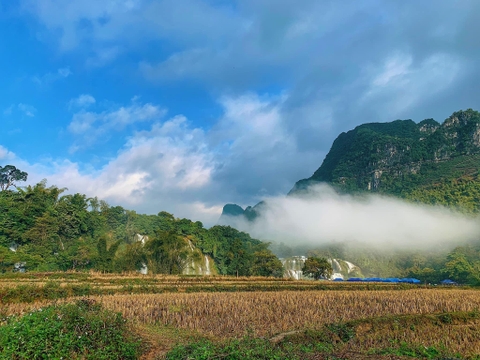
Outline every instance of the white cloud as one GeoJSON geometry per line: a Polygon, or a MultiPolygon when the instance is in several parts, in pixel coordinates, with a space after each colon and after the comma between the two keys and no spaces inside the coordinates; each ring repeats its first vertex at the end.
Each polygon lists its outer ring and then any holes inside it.
{"type": "Polygon", "coordinates": [[[19,103],[18,105],[18,109],[26,116],[30,117],[34,117],[35,116],[36,108],[32,106],[27,104],[19,103]]]}
{"type": "Polygon", "coordinates": [[[442,245],[450,247],[458,246],[459,242],[477,240],[480,232],[480,225],[477,218],[463,215],[438,206],[432,206],[413,204],[400,199],[373,195],[358,197],[337,194],[333,189],[326,185],[318,185],[311,188],[309,193],[298,196],[281,196],[267,199],[258,217],[254,223],[243,222],[237,219],[239,228],[250,233],[254,237],[276,241],[282,241],[288,244],[318,246],[333,243],[344,243],[374,246],[377,250],[416,249],[430,250],[442,245]]]}
{"type": "Polygon", "coordinates": [[[139,97],[134,97],[130,105],[116,107],[107,111],[94,112],[80,111],[73,116],[69,129],[78,139],[72,146],[82,147],[92,138],[107,134],[138,121],[151,123],[146,130],[132,132],[116,156],[110,159],[103,167],[95,169],[90,165],[75,163],[66,159],[48,159],[41,163],[30,164],[16,160],[31,175],[30,181],[35,182],[47,177],[50,184],[69,188],[69,192],[81,192],[142,212],[155,213],[162,210],[171,212],[180,217],[189,217],[211,226],[217,221],[224,203],[232,201],[243,202],[257,202],[262,195],[288,191],[309,162],[315,163],[319,153],[308,153],[300,154],[295,139],[285,128],[282,106],[288,96],[272,97],[259,97],[253,93],[237,97],[223,97],[219,100],[224,112],[213,128],[207,131],[194,126],[185,116],[179,115],[163,120],[164,111],[160,105],[140,103],[139,97]],[[245,196],[246,188],[252,195],[245,196]]]}
{"type": "Polygon", "coordinates": [[[121,53],[125,51],[121,46],[112,46],[110,47],[103,47],[95,51],[93,56],[89,57],[86,61],[86,65],[89,67],[101,67],[114,61],[121,53]]]}
{"type": "Polygon", "coordinates": [[[50,184],[54,184],[60,187],[68,187],[69,192],[80,192],[92,196],[97,196],[113,204],[119,204],[127,208],[149,213],[156,213],[163,210],[172,212],[178,216],[186,216],[203,221],[211,225],[216,222],[221,211],[221,204],[207,204],[202,192],[214,186],[212,177],[215,166],[215,159],[207,144],[204,132],[200,129],[192,127],[184,116],[176,116],[162,123],[156,123],[148,130],[135,133],[125,144],[123,149],[101,169],[82,171],[82,165],[68,160],[50,160],[44,164],[28,164],[23,166],[32,176],[30,181],[35,182],[47,177],[50,184]]]}
{"type": "Polygon", "coordinates": [[[71,69],[67,67],[68,68],[61,68],[57,70],[57,74],[61,77],[65,78],[71,75],[73,73],[69,70],[71,69]]]}
{"type": "Polygon", "coordinates": [[[311,175],[315,169],[321,156],[318,150],[302,150],[296,137],[290,130],[287,124],[287,113],[284,106],[288,98],[287,94],[277,97],[262,97],[252,94],[235,97],[224,97],[219,100],[225,112],[216,125],[209,133],[210,143],[218,152],[217,157],[222,164],[215,173],[215,178],[223,192],[230,197],[225,196],[225,202],[254,203],[261,200],[264,195],[269,194],[285,193],[289,191],[297,180],[311,175]]]}
{"type": "Polygon", "coordinates": [[[379,72],[373,71],[374,73],[368,89],[360,99],[360,103],[376,103],[376,110],[380,113],[384,113],[388,111],[390,117],[403,116],[407,115],[412,107],[416,105],[420,102],[423,102],[449,88],[455,80],[461,76],[462,60],[456,56],[442,53],[438,53],[430,56],[418,63],[414,63],[412,54],[396,54],[387,58],[379,72]]]}
{"type": "Polygon", "coordinates": [[[86,108],[96,103],[96,100],[92,95],[88,94],[82,94],[77,97],[78,98],[72,99],[70,100],[68,104],[69,108],[76,107],[82,108],[86,108]]]}
{"type": "Polygon", "coordinates": [[[23,103],[19,103],[17,104],[13,104],[6,108],[3,112],[4,115],[9,116],[13,114],[16,111],[20,112],[23,115],[29,117],[34,117],[37,111],[37,110],[34,106],[27,104],[23,103]]]}
{"type": "Polygon", "coordinates": [[[7,149],[1,145],[0,146],[0,161],[4,162],[5,161],[15,160],[15,154],[7,149]]]}
{"type": "Polygon", "coordinates": [[[57,71],[53,73],[51,72],[44,74],[40,76],[35,76],[31,79],[39,85],[49,85],[54,82],[58,80],[64,79],[68,77],[73,74],[68,66],[64,68],[61,68],[57,69],[57,71]]]}
{"type": "MultiPolygon", "coordinates": [[[[158,106],[149,103],[143,104],[139,104],[134,98],[129,106],[121,106],[107,110],[98,112],[88,111],[83,109],[73,115],[72,119],[68,127],[69,132],[82,139],[71,146],[71,151],[75,151],[82,147],[87,147],[94,143],[101,136],[113,131],[120,131],[129,125],[141,122],[150,122],[161,119],[166,113],[166,110],[158,106]]],[[[85,108],[88,104],[93,104],[96,100],[90,95],[82,95],[73,101],[73,103],[81,105],[85,108]]]]}

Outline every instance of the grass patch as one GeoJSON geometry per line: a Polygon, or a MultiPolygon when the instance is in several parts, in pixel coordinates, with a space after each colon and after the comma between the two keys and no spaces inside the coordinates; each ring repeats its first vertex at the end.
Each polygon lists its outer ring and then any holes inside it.
{"type": "Polygon", "coordinates": [[[73,304],[47,307],[20,317],[13,317],[3,318],[3,324],[0,328],[0,359],[106,359],[137,359],[140,353],[140,340],[132,335],[123,317],[119,314],[103,309],[97,304],[90,300],[81,300],[73,304]]]}

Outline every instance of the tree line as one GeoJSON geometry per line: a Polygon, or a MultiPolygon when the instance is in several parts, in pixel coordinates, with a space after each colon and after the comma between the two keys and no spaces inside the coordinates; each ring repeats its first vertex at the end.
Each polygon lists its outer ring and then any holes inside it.
{"type": "Polygon", "coordinates": [[[78,193],[66,194],[67,189],[47,185],[46,179],[38,184],[21,187],[17,184],[27,179],[28,174],[10,165],[0,168],[0,272],[13,271],[18,263],[28,271],[40,271],[95,270],[109,272],[136,271],[146,264],[151,273],[180,274],[193,262],[202,261],[206,255],[213,260],[215,269],[218,274],[245,276],[255,275],[272,276],[283,276],[282,262],[268,249],[269,244],[252,238],[247,234],[227,226],[215,226],[207,230],[201,222],[175,218],[172,214],[162,211],[155,215],[138,214],[119,206],[111,206],[107,202],[78,193]],[[147,242],[138,242],[135,238],[137,234],[146,235],[147,242]]]}

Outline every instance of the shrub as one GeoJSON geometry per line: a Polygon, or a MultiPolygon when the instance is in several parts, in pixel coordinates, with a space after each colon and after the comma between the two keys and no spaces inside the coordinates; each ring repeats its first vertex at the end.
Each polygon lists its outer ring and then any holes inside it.
{"type": "Polygon", "coordinates": [[[138,357],[140,349],[140,342],[128,330],[126,322],[120,314],[105,310],[92,300],[83,299],[73,304],[57,306],[52,306],[37,310],[20,317],[11,317],[6,320],[4,325],[0,327],[0,359],[48,359],[52,358],[93,359],[134,359],[138,357]]]}

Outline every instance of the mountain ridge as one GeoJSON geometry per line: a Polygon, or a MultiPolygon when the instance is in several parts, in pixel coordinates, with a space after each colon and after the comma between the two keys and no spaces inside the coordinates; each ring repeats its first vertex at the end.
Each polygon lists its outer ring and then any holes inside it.
{"type": "MultiPolygon", "coordinates": [[[[456,111],[441,123],[431,118],[416,123],[410,119],[379,123],[368,123],[359,125],[353,129],[342,133],[336,138],[322,163],[311,177],[297,181],[287,195],[291,196],[307,191],[308,187],[322,182],[331,185],[340,193],[376,193],[404,198],[413,201],[431,204],[440,204],[471,212],[480,212],[480,113],[471,109],[456,111]]],[[[239,212],[234,216],[242,216],[251,221],[258,215],[259,204],[244,210],[243,214],[239,212]]],[[[221,218],[224,223],[232,214],[222,212],[221,218]]]]}

